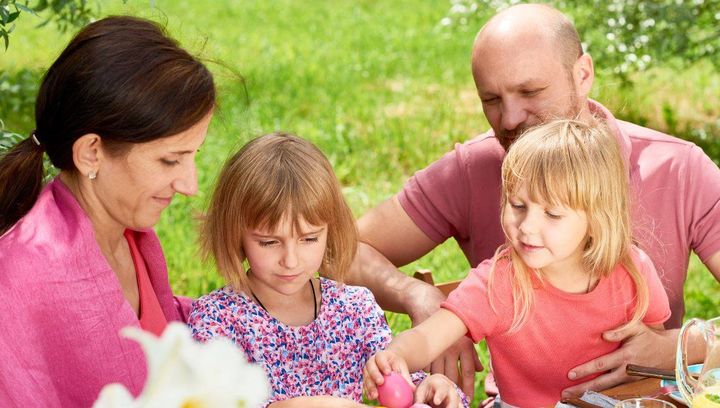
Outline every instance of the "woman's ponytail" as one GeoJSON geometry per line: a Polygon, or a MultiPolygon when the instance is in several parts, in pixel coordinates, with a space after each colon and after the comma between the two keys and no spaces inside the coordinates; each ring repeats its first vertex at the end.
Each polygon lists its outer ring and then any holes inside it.
{"type": "Polygon", "coordinates": [[[34,135],[19,143],[10,150],[0,157],[0,237],[31,209],[38,197],[43,185],[44,174],[43,163],[43,149],[38,144],[34,135]]]}

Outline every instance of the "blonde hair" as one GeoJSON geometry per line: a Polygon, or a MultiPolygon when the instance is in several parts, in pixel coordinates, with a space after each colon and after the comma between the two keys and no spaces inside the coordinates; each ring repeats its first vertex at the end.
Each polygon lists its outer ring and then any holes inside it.
{"type": "Polygon", "coordinates": [[[340,186],[330,164],[321,151],[310,142],[294,135],[283,133],[274,133],[259,137],[249,142],[227,161],[218,179],[200,234],[202,250],[206,258],[213,257],[220,273],[230,285],[247,293],[250,287],[243,263],[245,257],[242,246],[242,236],[248,229],[257,228],[274,229],[285,215],[291,220],[295,231],[300,231],[300,219],[312,225],[328,224],[327,245],[320,271],[323,276],[342,281],[349,268],[356,251],[358,235],[352,213],[343,197],[340,186]]]}
{"type": "MultiPolygon", "coordinates": [[[[573,120],[555,120],[528,130],[510,148],[502,166],[502,210],[503,216],[509,196],[517,192],[521,185],[526,187],[530,200],[585,211],[588,223],[588,233],[582,255],[582,265],[592,278],[604,278],[609,276],[618,264],[624,265],[636,285],[636,305],[632,320],[626,324],[635,323],[643,318],[647,310],[649,299],[647,284],[631,257],[633,243],[629,207],[628,172],[617,141],[612,133],[603,125],[594,120],[592,124],[573,120]]],[[[514,311],[511,331],[517,330],[528,319],[533,301],[532,273],[542,281],[541,271],[530,271],[512,247],[507,243],[496,252],[489,284],[491,289],[498,259],[504,258],[509,260],[512,266],[513,306],[514,311]]]]}

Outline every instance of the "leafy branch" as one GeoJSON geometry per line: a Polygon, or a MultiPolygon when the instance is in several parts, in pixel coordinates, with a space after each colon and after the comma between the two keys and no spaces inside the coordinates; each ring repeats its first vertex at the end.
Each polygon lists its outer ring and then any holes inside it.
{"type": "Polygon", "coordinates": [[[38,0],[36,4],[31,6],[29,0],[0,0],[0,36],[3,40],[6,50],[9,45],[10,34],[16,29],[16,21],[20,15],[24,13],[40,17],[45,16],[44,19],[37,27],[41,27],[53,22],[62,33],[70,28],[83,26],[91,20],[94,14],[94,10],[89,5],[87,0],[38,0]]]}

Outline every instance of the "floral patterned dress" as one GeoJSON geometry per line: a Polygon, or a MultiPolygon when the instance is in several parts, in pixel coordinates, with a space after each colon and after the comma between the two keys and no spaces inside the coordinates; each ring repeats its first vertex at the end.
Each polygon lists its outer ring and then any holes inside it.
{"type": "Polygon", "coordinates": [[[288,326],[274,318],[265,310],[244,294],[227,287],[215,291],[194,301],[188,321],[196,340],[205,341],[220,336],[228,337],[244,350],[250,362],[261,364],[266,370],[272,389],[266,405],[273,402],[301,396],[329,395],[351,399],[360,402],[362,397],[362,370],[368,358],[385,347],[391,340],[391,333],[381,309],[368,289],[341,284],[321,277],[322,302],[317,318],[306,326],[288,326]]]}

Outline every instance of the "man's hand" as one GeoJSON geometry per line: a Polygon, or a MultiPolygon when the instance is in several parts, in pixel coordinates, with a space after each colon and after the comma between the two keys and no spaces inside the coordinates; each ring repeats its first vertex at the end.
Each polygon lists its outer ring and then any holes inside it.
{"type": "Polygon", "coordinates": [[[600,391],[633,379],[625,373],[626,365],[633,364],[661,368],[674,368],[676,347],[679,330],[665,330],[658,328],[651,328],[642,323],[642,321],[624,328],[608,331],[603,334],[605,340],[611,342],[622,342],[621,347],[615,351],[574,368],[567,374],[569,379],[577,379],[596,373],[607,372],[587,382],[565,389],[562,395],[564,399],[579,395],[588,390],[600,391]]]}
{"type": "Polygon", "coordinates": [[[470,402],[473,400],[474,394],[475,373],[484,369],[479,359],[473,343],[469,338],[463,337],[447,350],[431,364],[430,371],[434,374],[443,374],[458,385],[465,394],[470,402]]]}

